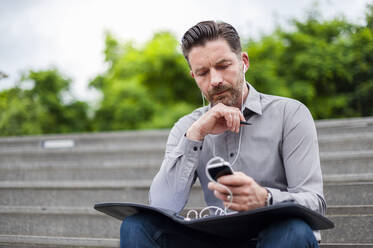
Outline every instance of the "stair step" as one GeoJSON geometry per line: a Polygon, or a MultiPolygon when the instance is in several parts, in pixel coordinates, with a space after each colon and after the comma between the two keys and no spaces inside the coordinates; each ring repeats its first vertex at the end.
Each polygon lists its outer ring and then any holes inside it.
{"type": "MultiPolygon", "coordinates": [[[[127,156],[120,152],[113,154],[102,152],[89,155],[89,153],[74,158],[70,155],[66,154],[60,158],[52,157],[43,161],[35,155],[33,159],[28,158],[22,159],[18,157],[14,160],[8,160],[0,163],[0,181],[20,180],[113,180],[121,180],[138,178],[139,179],[152,179],[160,168],[163,154],[159,153],[145,157],[143,156],[133,156],[134,154],[127,156]]],[[[366,151],[330,152],[322,152],[320,155],[323,175],[334,174],[361,174],[373,172],[373,149],[366,151]]]]}
{"type": "Polygon", "coordinates": [[[318,135],[320,136],[326,134],[342,134],[346,133],[369,132],[373,132],[373,117],[364,117],[362,118],[355,118],[341,119],[337,119],[321,120],[315,121],[316,126],[318,135]]]}
{"type": "Polygon", "coordinates": [[[323,240],[321,244],[320,243],[320,248],[371,248],[373,247],[373,243],[364,243],[366,244],[360,243],[323,243],[323,240]]]}
{"type": "Polygon", "coordinates": [[[111,164],[69,164],[67,163],[59,165],[53,163],[43,164],[1,165],[0,166],[0,181],[29,181],[66,180],[89,180],[93,181],[98,180],[122,180],[133,179],[135,178],[140,180],[145,179],[153,179],[161,166],[162,160],[160,159],[151,159],[145,160],[146,159],[136,160],[125,162],[117,160],[111,164]]]}
{"type": "Polygon", "coordinates": [[[113,218],[107,216],[91,208],[56,207],[27,207],[13,206],[9,207],[3,206],[0,209],[1,218],[0,219],[0,226],[1,234],[12,235],[20,235],[54,236],[102,238],[119,238],[119,233],[121,222],[113,218]]]}
{"type": "Polygon", "coordinates": [[[373,205],[328,205],[326,214],[330,216],[349,215],[373,215],[373,205]]]}
{"type": "Polygon", "coordinates": [[[0,235],[0,247],[25,248],[34,248],[38,247],[43,248],[96,248],[119,248],[119,239],[93,238],[83,237],[85,238],[67,237],[41,236],[19,235],[0,235]]]}
{"type": "MultiPolygon", "coordinates": [[[[17,235],[72,237],[108,238],[113,239],[119,238],[119,231],[121,222],[111,217],[105,215],[91,208],[64,207],[36,207],[0,206],[0,229],[3,235],[17,235]]],[[[333,229],[322,231],[322,239],[324,243],[373,243],[373,237],[371,234],[371,226],[373,226],[373,217],[372,206],[361,206],[359,207],[353,206],[354,210],[345,209],[346,212],[340,212],[340,214],[328,214],[327,217],[333,221],[336,227],[333,229]]],[[[334,208],[333,205],[330,209],[334,208]]]]}
{"type": "MultiPolygon", "coordinates": [[[[77,248],[75,247],[84,248],[119,248],[119,239],[103,239],[85,238],[63,237],[38,236],[16,235],[0,235],[0,247],[25,248],[36,248],[34,247],[43,248],[77,248]]],[[[321,243],[320,246],[322,248],[364,248],[373,247],[373,243],[368,244],[354,243],[353,244],[349,243],[344,244],[338,243],[321,243]]]]}
{"type": "MultiPolygon", "coordinates": [[[[0,138],[0,155],[3,156],[35,154],[41,155],[46,154],[62,155],[67,153],[82,154],[91,152],[93,153],[97,151],[99,152],[104,150],[112,153],[116,151],[122,152],[137,150],[147,150],[154,149],[163,151],[164,150],[167,138],[167,133],[164,133],[164,137],[162,139],[150,136],[141,136],[137,139],[135,137],[128,138],[127,136],[119,135],[115,138],[106,139],[105,142],[100,143],[100,140],[95,139],[94,133],[91,137],[87,135],[85,143],[81,144],[76,140],[72,139],[67,139],[75,143],[72,147],[48,149],[43,147],[43,142],[50,139],[40,140],[37,143],[28,143],[27,138],[0,138]]],[[[330,134],[318,136],[320,151],[348,151],[371,150],[373,149],[373,130],[372,132],[368,132],[336,134],[330,134]]],[[[54,140],[56,141],[64,141],[64,135],[60,138],[54,140]]]]}
{"type": "Polygon", "coordinates": [[[323,172],[323,175],[334,174],[347,174],[354,173],[352,174],[365,173],[373,173],[373,150],[368,150],[366,151],[359,151],[337,152],[321,152],[320,154],[321,168],[323,172]]]}
{"type": "Polygon", "coordinates": [[[372,229],[373,225],[373,214],[363,214],[361,215],[357,214],[355,215],[338,215],[328,216],[329,219],[334,222],[335,228],[333,229],[321,231],[322,239],[324,242],[329,243],[373,243],[372,229]]]}
{"type": "MultiPolygon", "coordinates": [[[[130,180],[122,181],[111,180],[109,181],[10,181],[0,182],[0,205],[35,206],[64,206],[68,204],[72,206],[92,206],[97,203],[102,202],[131,202],[144,204],[148,204],[148,191],[152,180],[130,180]]],[[[193,186],[191,193],[191,197],[188,203],[194,206],[204,206],[204,201],[201,188],[198,186],[193,186]]]]}
{"type": "Polygon", "coordinates": [[[341,134],[323,135],[318,137],[319,149],[324,152],[335,151],[352,151],[369,150],[373,150],[373,132],[369,133],[365,132],[366,133],[351,133],[341,134]]]}
{"type": "Polygon", "coordinates": [[[28,166],[32,167],[42,166],[46,167],[51,166],[55,167],[72,166],[81,166],[85,167],[90,166],[96,167],[101,166],[116,166],[126,164],[133,164],[138,162],[136,161],[162,161],[164,154],[164,148],[153,147],[155,148],[143,149],[129,149],[125,150],[121,149],[106,149],[91,151],[82,151],[72,150],[68,152],[57,151],[34,153],[28,153],[28,152],[17,154],[4,154],[0,156],[0,168],[4,168],[21,167],[25,168],[28,166]]]}
{"type": "MultiPolygon", "coordinates": [[[[165,144],[168,136],[169,130],[148,130],[144,131],[129,131],[111,132],[93,133],[71,134],[44,135],[36,136],[10,137],[0,138],[0,150],[11,152],[24,151],[45,150],[44,147],[45,141],[62,141],[66,140],[73,141],[74,148],[83,149],[102,149],[131,146],[132,145],[140,145],[158,143],[165,144]]],[[[50,149],[54,151],[59,149],[50,149]]]]}
{"type": "Polygon", "coordinates": [[[327,203],[331,205],[373,205],[373,174],[347,174],[345,175],[328,175],[324,176],[324,193],[327,203]]]}
{"type": "MultiPolygon", "coordinates": [[[[100,202],[133,202],[146,204],[148,201],[148,191],[152,180],[99,180],[95,181],[0,181],[0,205],[26,205],[59,206],[63,206],[67,204],[74,206],[93,206],[93,204],[100,202]]],[[[332,175],[324,176],[324,194],[329,205],[373,205],[373,174],[353,174],[351,175],[332,175]]],[[[204,205],[204,201],[201,186],[197,183],[193,186],[188,206],[199,206],[204,205]]]]}

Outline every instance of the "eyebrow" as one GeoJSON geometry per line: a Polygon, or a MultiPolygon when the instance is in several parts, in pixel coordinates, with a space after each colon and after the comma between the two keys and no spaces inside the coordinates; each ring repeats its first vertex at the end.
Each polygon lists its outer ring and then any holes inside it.
{"type": "Polygon", "coordinates": [[[215,65],[223,64],[223,63],[227,62],[231,62],[231,60],[227,59],[222,59],[218,61],[215,65]]]}

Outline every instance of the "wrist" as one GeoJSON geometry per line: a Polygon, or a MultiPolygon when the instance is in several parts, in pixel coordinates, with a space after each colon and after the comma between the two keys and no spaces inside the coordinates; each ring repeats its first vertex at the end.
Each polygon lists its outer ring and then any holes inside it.
{"type": "Polygon", "coordinates": [[[191,140],[198,141],[200,141],[204,139],[204,135],[201,134],[201,131],[198,124],[194,123],[187,131],[186,133],[186,137],[191,140]]]}

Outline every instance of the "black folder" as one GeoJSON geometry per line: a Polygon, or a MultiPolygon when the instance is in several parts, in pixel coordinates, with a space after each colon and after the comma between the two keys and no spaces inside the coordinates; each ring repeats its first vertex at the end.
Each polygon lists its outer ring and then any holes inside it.
{"type": "Polygon", "coordinates": [[[298,204],[291,202],[285,202],[270,206],[259,208],[253,210],[225,215],[209,216],[197,219],[187,220],[182,216],[169,210],[157,208],[150,206],[132,203],[101,203],[94,206],[95,209],[119,220],[122,220],[126,217],[137,213],[144,212],[163,215],[175,222],[190,228],[211,234],[231,238],[254,237],[264,228],[269,224],[288,218],[299,218],[308,223],[313,230],[320,230],[329,229],[334,227],[334,223],[322,215],[298,204]]]}

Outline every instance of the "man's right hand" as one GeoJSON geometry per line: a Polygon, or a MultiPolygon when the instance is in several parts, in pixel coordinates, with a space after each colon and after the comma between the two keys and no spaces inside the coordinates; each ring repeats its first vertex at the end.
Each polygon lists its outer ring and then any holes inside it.
{"type": "Polygon", "coordinates": [[[219,134],[228,130],[238,133],[240,126],[240,121],[245,121],[245,119],[239,108],[227,106],[221,103],[220,102],[204,114],[195,122],[192,125],[188,130],[186,135],[188,139],[199,141],[204,139],[205,136],[209,134],[219,134]]]}

